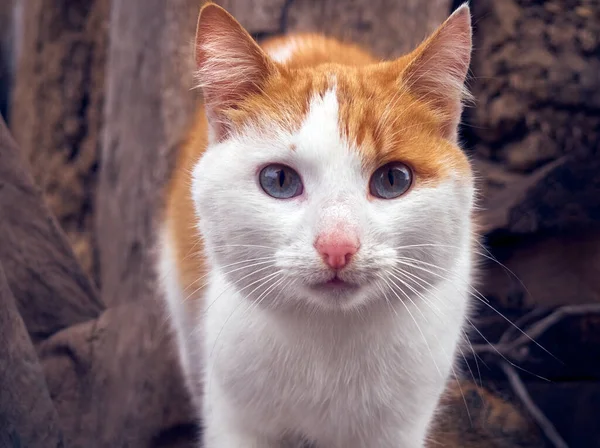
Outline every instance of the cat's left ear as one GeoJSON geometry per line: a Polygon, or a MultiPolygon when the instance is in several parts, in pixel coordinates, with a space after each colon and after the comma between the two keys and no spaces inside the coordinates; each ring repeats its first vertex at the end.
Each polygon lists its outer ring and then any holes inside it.
{"type": "Polygon", "coordinates": [[[202,8],[199,15],[196,34],[196,44],[195,49],[197,86],[202,88],[208,120],[214,136],[218,141],[226,136],[233,126],[228,119],[227,112],[236,109],[239,104],[249,96],[259,92],[270,76],[275,76],[278,70],[274,64],[237,20],[221,7],[213,3],[207,3],[202,8]]]}
{"type": "Polygon", "coordinates": [[[442,130],[444,137],[454,141],[457,139],[457,128],[461,117],[463,101],[470,98],[465,83],[470,62],[472,46],[472,32],[470,12],[468,5],[463,4],[426,40],[414,51],[409,55],[410,61],[403,72],[401,80],[404,88],[410,89],[420,100],[429,104],[442,119],[442,130]]]}

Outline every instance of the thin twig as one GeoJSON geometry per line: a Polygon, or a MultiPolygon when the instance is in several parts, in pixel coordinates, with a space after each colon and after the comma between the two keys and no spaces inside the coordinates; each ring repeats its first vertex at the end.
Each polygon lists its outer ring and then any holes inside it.
{"type": "Polygon", "coordinates": [[[515,393],[542,431],[551,444],[557,448],[568,448],[567,444],[550,421],[533,401],[520,377],[515,369],[505,361],[501,361],[500,366],[506,375],[512,388],[515,393]]]}
{"type": "MultiPolygon", "coordinates": [[[[600,304],[587,304],[583,305],[568,305],[558,308],[549,315],[529,326],[524,332],[510,342],[501,342],[493,345],[483,344],[473,344],[473,352],[480,353],[499,354],[513,360],[519,360],[523,359],[522,348],[533,340],[539,337],[556,324],[567,317],[589,314],[600,314],[600,304]]],[[[507,339],[503,336],[500,340],[507,339]]]]}
{"type": "MultiPolygon", "coordinates": [[[[556,309],[546,316],[532,323],[521,333],[515,334],[514,327],[510,326],[502,335],[497,344],[478,344],[472,345],[472,352],[474,356],[481,354],[489,354],[494,356],[507,377],[514,392],[552,445],[557,448],[568,448],[567,444],[551,422],[534,402],[529,394],[516,369],[510,364],[508,360],[517,362],[524,360],[528,353],[527,347],[529,343],[533,342],[552,327],[567,317],[594,314],[600,314],[600,304],[585,304],[583,305],[567,305],[556,309]]],[[[538,308],[527,314],[517,321],[517,327],[524,325],[535,317],[543,315],[546,311],[538,308]]]]}
{"type": "Polygon", "coordinates": [[[543,315],[553,311],[545,307],[536,307],[525,314],[515,321],[514,323],[517,328],[510,326],[505,331],[500,338],[498,342],[502,344],[508,342],[515,337],[519,336],[519,332],[518,329],[522,328],[526,325],[530,325],[534,320],[539,318],[543,315]]]}

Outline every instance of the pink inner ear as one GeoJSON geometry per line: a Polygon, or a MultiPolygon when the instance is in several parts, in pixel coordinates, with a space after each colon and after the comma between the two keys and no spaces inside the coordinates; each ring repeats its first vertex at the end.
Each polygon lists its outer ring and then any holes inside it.
{"type": "Polygon", "coordinates": [[[429,102],[445,117],[445,133],[450,135],[455,133],[462,109],[462,101],[470,97],[464,85],[468,70],[472,45],[470,13],[468,7],[461,7],[426,41],[416,51],[417,56],[408,66],[403,77],[404,85],[429,102]]]}
{"type": "Polygon", "coordinates": [[[196,38],[197,85],[203,89],[204,99],[209,119],[214,125],[219,127],[227,124],[225,118],[220,113],[226,110],[235,109],[238,103],[252,93],[257,92],[268,76],[272,74],[276,69],[274,65],[251,37],[235,19],[220,7],[211,4],[203,8],[199,19],[196,38]]]}

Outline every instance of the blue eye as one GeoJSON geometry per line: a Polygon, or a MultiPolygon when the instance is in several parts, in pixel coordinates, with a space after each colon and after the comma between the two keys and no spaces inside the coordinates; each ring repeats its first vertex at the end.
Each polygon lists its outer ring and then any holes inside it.
{"type": "Polygon", "coordinates": [[[374,196],[383,199],[391,199],[399,197],[409,189],[412,183],[412,173],[409,167],[399,162],[394,162],[385,165],[377,169],[373,174],[370,181],[370,193],[374,196]]]}
{"type": "Polygon", "coordinates": [[[271,196],[278,199],[289,199],[300,195],[303,191],[303,186],[299,174],[292,169],[284,165],[273,164],[262,169],[259,175],[259,181],[261,186],[266,193],[271,196]]]}

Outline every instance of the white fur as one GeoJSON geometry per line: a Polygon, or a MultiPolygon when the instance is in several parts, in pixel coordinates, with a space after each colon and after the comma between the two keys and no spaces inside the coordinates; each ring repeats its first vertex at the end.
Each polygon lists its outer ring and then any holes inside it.
{"type": "MultiPolygon", "coordinates": [[[[370,174],[363,170],[358,150],[339,135],[337,92],[333,89],[314,99],[300,131],[292,134],[268,125],[245,128],[223,142],[211,145],[195,168],[192,190],[211,273],[204,298],[205,316],[190,316],[201,332],[180,333],[180,348],[185,352],[203,344],[205,447],[210,448],[256,448],[281,447],[285,440],[295,443],[304,437],[320,448],[421,448],[453,364],[467,308],[471,266],[470,241],[473,187],[457,177],[435,186],[419,185],[401,198],[387,201],[366,199],[370,174]],[[341,278],[362,285],[356,292],[327,292],[310,287],[331,275],[312,245],[318,233],[340,225],[351,226],[360,236],[361,248],[341,278]],[[305,193],[294,200],[276,200],[263,193],[256,178],[261,167],[271,163],[283,163],[295,169],[302,177],[305,193]],[[393,267],[401,267],[423,281],[396,288],[393,267]],[[402,256],[443,267],[436,270],[425,264],[419,269],[402,264],[402,256]]],[[[175,328],[184,328],[179,290],[171,283],[171,305],[175,328]]],[[[188,372],[200,369],[202,365],[187,365],[188,372]]],[[[182,352],[182,359],[194,359],[182,352]]]]}
{"type": "Polygon", "coordinates": [[[275,61],[280,63],[284,63],[288,61],[293,55],[295,51],[298,47],[297,41],[293,38],[288,38],[284,43],[277,46],[273,48],[268,51],[269,56],[275,61]]]}
{"type": "Polygon", "coordinates": [[[202,362],[200,346],[194,340],[192,334],[199,324],[192,316],[187,316],[184,302],[193,291],[183,291],[179,282],[177,265],[175,259],[174,248],[166,228],[159,233],[159,244],[160,248],[158,262],[158,270],[160,282],[164,293],[166,308],[170,321],[175,324],[170,326],[173,331],[174,341],[177,347],[180,363],[185,377],[186,385],[191,394],[195,405],[199,410],[202,389],[201,382],[201,371],[197,366],[202,362]]]}

